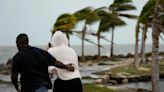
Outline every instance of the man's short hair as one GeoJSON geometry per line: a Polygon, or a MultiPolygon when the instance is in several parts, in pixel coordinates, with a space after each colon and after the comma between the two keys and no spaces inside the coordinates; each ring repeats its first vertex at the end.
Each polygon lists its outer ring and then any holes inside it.
{"type": "Polygon", "coordinates": [[[22,33],[18,35],[16,39],[16,43],[20,42],[18,43],[22,44],[28,44],[29,40],[27,34],[23,33],[22,33]]]}

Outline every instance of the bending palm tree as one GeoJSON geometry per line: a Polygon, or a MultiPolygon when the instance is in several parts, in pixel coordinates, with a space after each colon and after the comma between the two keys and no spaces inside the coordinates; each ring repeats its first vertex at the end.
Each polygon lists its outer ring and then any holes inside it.
{"type": "Polygon", "coordinates": [[[70,34],[72,34],[72,30],[75,26],[76,22],[76,17],[73,15],[66,13],[61,15],[57,18],[57,19],[53,27],[52,33],[53,35],[55,31],[60,30],[66,33],[68,40],[70,38],[69,35],[70,34]]]}
{"type": "MultiPolygon", "coordinates": [[[[144,55],[145,51],[144,53],[145,49],[145,45],[146,33],[148,27],[150,26],[151,28],[151,24],[149,23],[151,23],[150,16],[151,16],[153,12],[152,11],[154,10],[155,4],[156,1],[154,0],[149,0],[145,5],[142,10],[140,15],[138,19],[138,24],[142,24],[143,25],[143,29],[144,29],[142,32],[142,39],[141,54],[142,56],[141,61],[144,62],[145,62],[145,53],[144,55]]],[[[140,62],[136,60],[136,59],[135,57],[134,62],[138,63],[137,62],[139,63],[140,62]]],[[[136,49],[135,52],[136,53],[136,49]]],[[[136,56],[136,54],[134,55],[136,56]]]]}
{"type": "MultiPolygon", "coordinates": [[[[135,15],[122,13],[120,12],[126,11],[135,10],[136,9],[135,6],[134,6],[130,3],[132,3],[132,0],[114,0],[113,4],[111,6],[110,4],[109,10],[113,12],[112,13],[116,16],[127,17],[125,18],[136,19],[137,17],[135,15]]],[[[112,30],[113,28],[112,33],[112,37],[111,52],[111,58],[113,55],[113,46],[114,32],[114,27],[115,29],[114,25],[113,27],[112,30]]]]}
{"type": "Polygon", "coordinates": [[[139,17],[139,22],[143,25],[142,36],[141,52],[141,63],[145,63],[145,43],[147,30],[150,25],[151,25],[150,22],[151,22],[148,16],[152,15],[152,12],[154,8],[155,3],[152,3],[155,1],[151,0],[149,1],[151,2],[147,2],[145,6],[144,6],[142,11],[141,12],[140,16],[139,17]]]}
{"type": "Polygon", "coordinates": [[[159,78],[159,61],[160,63],[159,58],[159,37],[160,33],[163,29],[164,27],[162,25],[164,22],[164,17],[159,14],[164,13],[164,0],[149,0],[144,7],[141,13],[140,17],[140,21],[144,24],[146,22],[142,21],[144,20],[148,21],[151,16],[152,20],[150,21],[153,32],[152,30],[152,39],[153,43],[152,50],[152,92],[159,92],[159,82],[158,84],[159,78]],[[152,12],[153,11],[155,12],[152,12]]]}
{"type": "Polygon", "coordinates": [[[100,61],[100,57],[101,53],[100,48],[100,44],[101,32],[104,32],[106,30],[102,30],[100,26],[101,25],[102,27],[102,23],[105,17],[109,17],[106,15],[108,15],[108,11],[107,13],[104,9],[106,9],[106,7],[103,7],[99,8],[94,10],[94,11],[99,17],[100,21],[100,25],[99,25],[97,33],[96,32],[97,36],[98,46],[97,45],[98,49],[97,52],[98,50],[97,60],[100,61]]]}
{"type": "Polygon", "coordinates": [[[135,50],[134,63],[134,68],[137,69],[138,69],[140,62],[138,60],[138,42],[139,38],[138,40],[139,34],[140,25],[139,27],[139,21],[137,21],[137,23],[135,31],[135,50]]]}
{"type": "MultiPolygon", "coordinates": [[[[98,8],[100,9],[95,10],[98,15],[99,15],[100,19],[100,24],[97,32],[98,38],[98,44],[99,46],[100,44],[100,37],[102,32],[105,32],[110,30],[108,29],[112,29],[112,35],[113,33],[112,39],[114,35],[114,31],[113,31],[116,26],[124,26],[125,24],[126,23],[119,18],[113,14],[108,12],[102,8],[98,8]]],[[[98,46],[98,56],[101,56],[99,55],[100,53],[100,47],[98,46]]],[[[111,43],[112,45],[113,43],[113,39],[111,43]]],[[[99,58],[100,60],[100,57],[99,58]]]]}
{"type": "Polygon", "coordinates": [[[77,21],[85,21],[84,27],[82,31],[82,59],[80,59],[84,62],[85,61],[84,50],[84,43],[85,33],[87,28],[86,25],[90,25],[95,22],[99,19],[97,15],[95,14],[97,13],[94,13],[92,8],[91,7],[87,7],[83,9],[76,12],[74,13],[76,14],[74,14],[77,19],[77,21]]]}

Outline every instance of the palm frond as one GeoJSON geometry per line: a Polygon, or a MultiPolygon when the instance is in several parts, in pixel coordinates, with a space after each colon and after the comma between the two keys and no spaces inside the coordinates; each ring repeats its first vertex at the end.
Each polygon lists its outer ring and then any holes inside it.
{"type": "Polygon", "coordinates": [[[109,8],[107,7],[102,7],[98,8],[94,10],[95,12],[99,11],[106,10],[109,8]]]}
{"type": "Polygon", "coordinates": [[[99,17],[94,11],[91,7],[87,7],[85,8],[74,13],[74,14],[78,21],[85,20],[86,22],[86,24],[91,24],[98,20],[99,18],[99,17]]]}
{"type": "Polygon", "coordinates": [[[118,16],[125,17],[131,19],[137,19],[138,17],[138,16],[130,14],[127,14],[119,13],[118,16]]]}
{"type": "Polygon", "coordinates": [[[102,8],[99,8],[94,10],[94,12],[98,15],[100,19],[103,17],[108,16],[110,13],[107,9],[106,7],[102,8]]]}
{"type": "Polygon", "coordinates": [[[109,13],[108,16],[103,17],[100,22],[99,29],[98,28],[99,31],[97,32],[104,32],[109,30],[110,28],[118,26],[122,26],[126,25],[126,23],[118,17],[114,15],[109,13]]]}
{"type": "Polygon", "coordinates": [[[125,3],[129,3],[133,1],[131,0],[114,0],[114,3],[121,3],[119,4],[125,3]]]}
{"type": "Polygon", "coordinates": [[[123,11],[136,10],[136,7],[130,3],[132,3],[132,0],[114,0],[113,5],[112,3],[109,7],[109,10],[114,11],[118,11],[116,12],[120,11],[123,11]]]}
{"type": "Polygon", "coordinates": [[[136,10],[136,7],[131,4],[112,4],[109,9],[110,10],[119,11],[123,11],[136,10]]]}
{"type": "Polygon", "coordinates": [[[144,6],[139,17],[139,22],[145,22],[149,21],[149,19],[153,12],[155,7],[155,4],[156,0],[149,0],[144,6]]]}
{"type": "Polygon", "coordinates": [[[78,21],[79,20],[80,21],[81,20],[85,20],[86,15],[84,14],[87,14],[91,12],[92,11],[92,7],[87,7],[85,8],[80,10],[74,13],[74,14],[78,21]]]}
{"type": "Polygon", "coordinates": [[[57,30],[67,31],[71,31],[75,26],[76,22],[76,17],[73,15],[66,13],[62,14],[57,18],[57,19],[53,27],[52,33],[53,33],[57,30]]]}
{"type": "MultiPolygon", "coordinates": [[[[98,46],[98,44],[93,41],[89,40],[91,39],[84,38],[84,40],[94,45],[98,46]]],[[[83,38],[78,35],[75,35],[79,38],[81,39],[83,38]]],[[[103,48],[102,44],[101,46],[100,44],[99,46],[103,48]]]]}

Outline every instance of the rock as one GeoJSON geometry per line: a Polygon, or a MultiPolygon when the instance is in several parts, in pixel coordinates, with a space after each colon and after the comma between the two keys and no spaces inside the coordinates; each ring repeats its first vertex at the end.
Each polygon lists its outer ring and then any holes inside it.
{"type": "Polygon", "coordinates": [[[104,84],[108,83],[109,79],[110,79],[109,75],[102,75],[99,79],[95,80],[94,83],[99,84],[104,84]]]}
{"type": "Polygon", "coordinates": [[[127,78],[127,75],[126,77],[127,73],[125,76],[124,73],[118,73],[115,75],[123,79],[127,78]]]}
{"type": "Polygon", "coordinates": [[[103,79],[98,79],[93,82],[97,84],[102,84],[103,83],[103,79]]]}
{"type": "Polygon", "coordinates": [[[99,77],[103,79],[103,84],[109,83],[108,82],[110,78],[109,75],[102,75],[104,76],[99,77]]]}
{"type": "Polygon", "coordinates": [[[9,58],[6,64],[7,65],[11,65],[12,63],[12,59],[9,58]]]}
{"type": "Polygon", "coordinates": [[[140,67],[139,66],[138,70],[143,71],[150,71],[150,68],[140,67]]]}
{"type": "Polygon", "coordinates": [[[4,70],[5,69],[5,65],[4,64],[0,64],[0,71],[4,70]]]}
{"type": "Polygon", "coordinates": [[[134,55],[130,53],[128,53],[126,57],[128,58],[133,57],[134,57],[134,55]]]}
{"type": "Polygon", "coordinates": [[[123,85],[124,84],[128,83],[128,79],[126,78],[122,80],[123,85]]]}
{"type": "Polygon", "coordinates": [[[143,89],[137,89],[137,91],[135,92],[152,92],[144,89],[143,89]]]}
{"type": "Polygon", "coordinates": [[[109,80],[108,83],[114,85],[118,84],[116,80],[109,80]]]}
{"type": "Polygon", "coordinates": [[[133,75],[129,77],[128,80],[130,82],[138,82],[140,78],[140,76],[138,75],[133,75]]]}

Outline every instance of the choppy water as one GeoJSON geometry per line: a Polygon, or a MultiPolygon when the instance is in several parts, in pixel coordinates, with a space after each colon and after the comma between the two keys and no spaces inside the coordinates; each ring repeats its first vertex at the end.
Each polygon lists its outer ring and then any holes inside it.
{"type": "MultiPolygon", "coordinates": [[[[8,59],[13,57],[13,55],[17,52],[17,48],[13,46],[0,46],[0,64],[2,63],[6,63],[6,62],[8,59]]],[[[114,50],[114,54],[125,54],[130,53],[134,54],[134,45],[115,45],[114,50]]],[[[120,85],[120,86],[125,87],[136,88],[140,88],[151,89],[151,82],[141,82],[137,83],[132,83],[124,85],[120,85]]],[[[0,84],[0,92],[16,92],[12,84],[0,84]]],[[[97,53],[97,47],[92,45],[88,45],[90,46],[85,46],[85,55],[96,55],[97,53]]],[[[109,56],[110,52],[110,46],[106,45],[105,44],[104,48],[101,48],[101,55],[104,55],[109,56]]],[[[91,69],[89,68],[80,68],[81,70],[80,69],[81,74],[85,76],[85,75],[89,74],[94,71],[91,67],[91,69]],[[87,69],[89,70],[86,70],[87,69]]],[[[81,46],[78,45],[74,46],[70,46],[74,48],[78,55],[81,55],[81,46]]],[[[164,89],[162,85],[164,85],[164,80],[160,81],[160,92],[164,92],[164,89]]],[[[4,77],[4,75],[0,75],[0,79],[6,80],[10,80],[10,76],[4,77]]],[[[152,49],[151,45],[147,45],[146,50],[144,51],[149,52],[153,51],[150,49],[152,49]]],[[[164,51],[164,43],[162,46],[161,44],[159,49],[160,51],[164,51]]],[[[40,46],[41,48],[46,49],[46,46],[40,46]]],[[[99,69],[95,64],[96,68],[97,69],[101,70],[99,69]]],[[[107,67],[105,65],[103,69],[107,67]]],[[[94,77],[96,77],[95,75],[94,77]]],[[[50,90],[49,92],[51,92],[50,90]]]]}
{"type": "MultiPolygon", "coordinates": [[[[119,87],[126,88],[140,88],[144,89],[151,90],[152,86],[151,87],[151,82],[139,82],[135,83],[131,83],[120,85],[119,86],[119,87]]],[[[164,79],[161,79],[159,82],[159,92],[164,92],[164,86],[163,88],[164,83],[164,79]]]]}
{"type": "MultiPolygon", "coordinates": [[[[0,46],[0,63],[6,63],[6,62],[10,57],[11,59],[16,52],[17,52],[17,48],[13,46],[0,46]]],[[[130,53],[134,54],[134,47],[136,46],[128,44],[123,44],[125,45],[114,45],[114,54],[122,54],[127,55],[125,54],[130,53]]],[[[97,53],[97,46],[91,45],[85,45],[85,55],[96,55],[97,53]]],[[[104,45],[102,49],[101,47],[101,55],[104,55],[109,56],[110,54],[110,45],[104,45]]],[[[75,49],[76,53],[79,55],[81,55],[81,46],[79,45],[72,45],[74,46],[70,46],[74,49],[75,49]]],[[[146,45],[145,51],[147,52],[151,52],[152,50],[152,46],[150,45],[146,45]]],[[[159,51],[164,51],[164,44],[161,44],[159,48],[159,51]]],[[[46,46],[38,46],[41,48],[46,49],[46,46]]]]}

